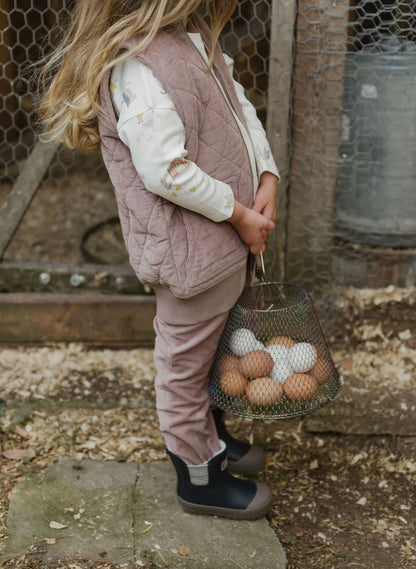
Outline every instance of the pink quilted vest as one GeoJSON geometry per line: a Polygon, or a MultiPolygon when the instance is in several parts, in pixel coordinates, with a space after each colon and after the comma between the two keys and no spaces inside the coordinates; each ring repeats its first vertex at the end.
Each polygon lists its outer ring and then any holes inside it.
{"type": "MultiPolygon", "coordinates": [[[[129,254],[130,263],[140,281],[150,286],[156,284],[169,287],[172,293],[179,298],[191,297],[215,285],[246,264],[248,249],[229,222],[214,222],[201,215],[180,207],[146,189],[132,162],[129,150],[117,136],[117,122],[109,91],[109,71],[101,84],[100,99],[106,117],[99,120],[102,155],[114,187],[124,240],[129,254]]],[[[213,177],[230,185],[237,200],[247,207],[252,206],[254,196],[253,179],[247,149],[236,121],[212,74],[207,72],[205,63],[183,27],[178,25],[160,31],[146,51],[138,56],[141,61],[151,68],[170,96],[185,127],[187,158],[213,177]]],[[[213,69],[237,115],[245,126],[245,119],[234,88],[232,80],[219,46],[217,46],[213,69]]],[[[209,30],[202,20],[197,21],[205,44],[209,46],[209,30]]],[[[132,38],[126,47],[133,47],[138,40],[132,38]]]]}

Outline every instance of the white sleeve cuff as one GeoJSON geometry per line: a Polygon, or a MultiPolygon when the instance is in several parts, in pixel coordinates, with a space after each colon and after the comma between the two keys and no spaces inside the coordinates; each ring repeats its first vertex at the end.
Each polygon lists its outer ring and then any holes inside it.
{"type": "Polygon", "coordinates": [[[269,172],[275,175],[280,181],[280,175],[275,162],[271,154],[270,147],[268,150],[269,154],[256,151],[256,161],[258,174],[259,178],[263,172],[269,172]]]}

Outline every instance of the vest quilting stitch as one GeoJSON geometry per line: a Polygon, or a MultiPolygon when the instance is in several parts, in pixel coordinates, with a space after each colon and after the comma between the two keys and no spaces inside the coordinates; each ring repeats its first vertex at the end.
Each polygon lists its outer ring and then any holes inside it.
{"type": "MultiPolygon", "coordinates": [[[[248,249],[229,222],[214,222],[199,214],[178,206],[147,190],[134,167],[129,150],[118,137],[116,119],[108,87],[110,74],[108,70],[101,85],[100,96],[106,119],[99,118],[102,154],[114,187],[123,235],[129,255],[130,263],[142,284],[168,286],[173,294],[179,298],[188,298],[213,286],[247,264],[248,249]]],[[[139,54],[139,59],[151,68],[171,97],[185,128],[187,157],[208,174],[230,185],[236,198],[248,208],[253,204],[253,181],[247,150],[239,128],[212,74],[206,72],[202,58],[184,29],[178,26],[172,29],[160,30],[144,53],[139,54]]],[[[246,123],[225,61],[217,45],[214,61],[214,71],[240,120],[246,123]]],[[[205,24],[199,21],[202,37],[207,44],[209,32],[205,24]]],[[[127,43],[132,48],[139,39],[134,38],[127,43]]]]}

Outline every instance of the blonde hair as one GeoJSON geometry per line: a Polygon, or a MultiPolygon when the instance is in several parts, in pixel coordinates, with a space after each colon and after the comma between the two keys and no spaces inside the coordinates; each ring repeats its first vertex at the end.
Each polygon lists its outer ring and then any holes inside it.
{"type": "Polygon", "coordinates": [[[105,73],[117,63],[141,52],[147,47],[160,29],[182,21],[186,22],[198,9],[208,6],[212,36],[210,59],[210,69],[213,62],[215,46],[222,30],[235,9],[239,0],[77,0],[67,31],[55,51],[41,62],[42,69],[38,77],[39,100],[38,104],[39,114],[47,134],[42,137],[48,140],[58,140],[73,149],[77,148],[85,152],[99,149],[98,118],[102,112],[99,102],[99,88],[105,73]],[[123,45],[130,37],[140,35],[142,39],[135,49],[119,53],[123,45]]]}

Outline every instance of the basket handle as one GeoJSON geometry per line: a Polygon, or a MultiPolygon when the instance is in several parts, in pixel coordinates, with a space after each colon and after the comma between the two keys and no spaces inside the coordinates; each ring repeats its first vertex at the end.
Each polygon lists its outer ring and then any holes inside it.
{"type": "Polygon", "coordinates": [[[266,273],[264,261],[263,252],[261,251],[259,255],[260,257],[262,273],[262,276],[269,292],[271,305],[269,306],[267,310],[271,310],[273,308],[274,304],[272,301],[273,297],[272,292],[269,281],[268,281],[266,273]]]}

